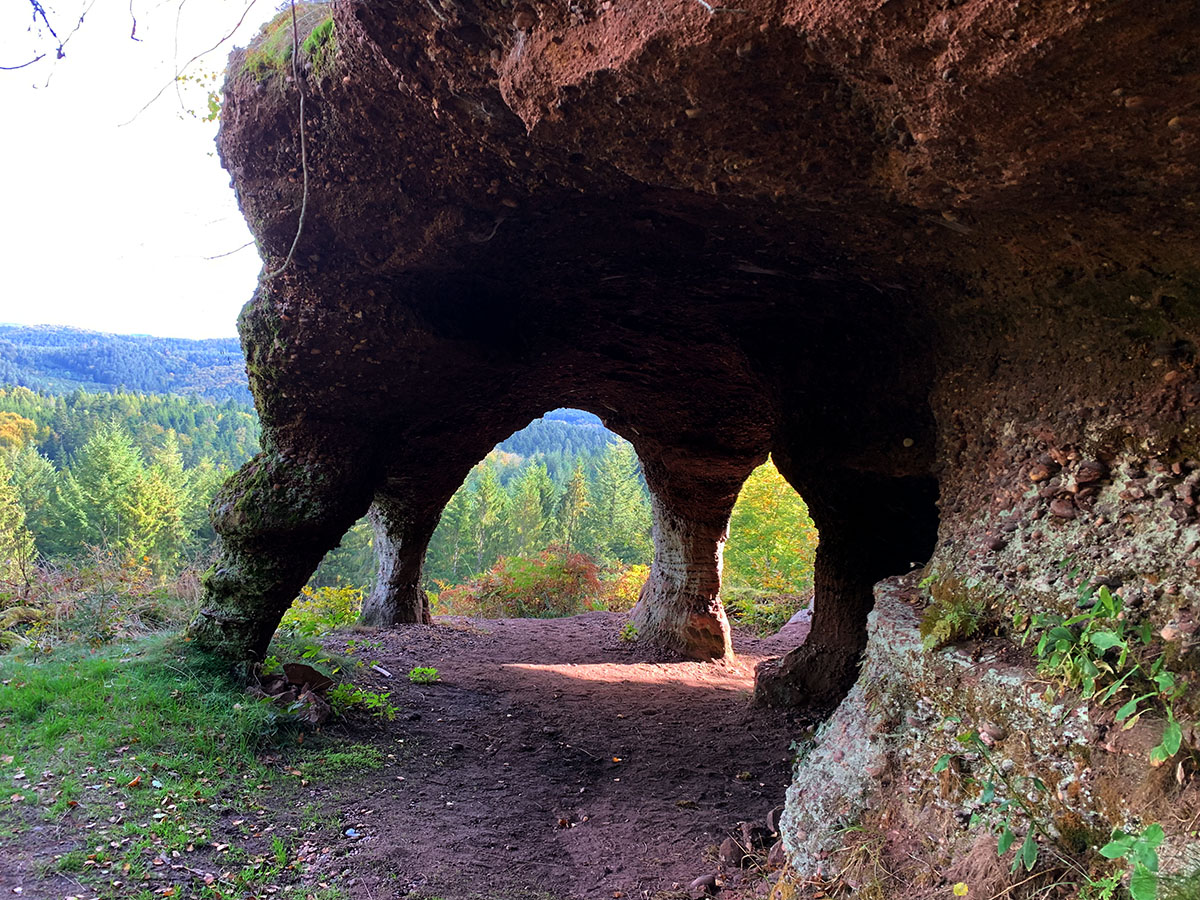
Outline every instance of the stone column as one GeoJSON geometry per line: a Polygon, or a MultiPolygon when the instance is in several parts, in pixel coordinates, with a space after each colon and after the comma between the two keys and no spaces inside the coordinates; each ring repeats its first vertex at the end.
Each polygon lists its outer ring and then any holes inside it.
{"type": "Polygon", "coordinates": [[[368,514],[374,533],[374,546],[376,558],[376,577],[373,589],[364,602],[359,624],[382,627],[404,624],[431,624],[428,595],[421,586],[422,570],[427,546],[438,521],[438,515],[415,517],[406,514],[394,498],[377,496],[368,514]]]}
{"type": "Polygon", "coordinates": [[[326,456],[313,449],[285,455],[277,449],[265,450],[241,468],[221,489],[210,508],[214,526],[222,541],[221,555],[204,577],[202,607],[188,631],[198,647],[216,654],[243,661],[261,659],[281,618],[320,561],[368,506],[373,489],[369,465],[363,465],[349,430],[343,429],[323,440],[314,431],[311,446],[338,448],[326,456]]]}
{"type": "MultiPolygon", "coordinates": [[[[933,551],[937,527],[937,482],[929,476],[887,476],[845,469],[810,472],[800,488],[820,534],[814,576],[814,612],[810,633],[804,644],[778,660],[769,660],[760,665],[756,678],[755,701],[772,706],[816,705],[833,707],[857,679],[859,660],[866,643],[866,622],[873,605],[873,585],[884,577],[909,572],[913,563],[923,563],[933,551]]],[[[786,455],[776,454],[776,461],[784,475],[796,486],[794,463],[786,455]]]]}
{"type": "Polygon", "coordinates": [[[651,574],[631,615],[640,637],[693,658],[710,659],[733,655],[727,616],[720,598],[723,547],[727,537],[730,514],[744,480],[762,459],[737,455],[716,459],[656,453],[642,458],[652,501],[654,552],[651,574]]]}

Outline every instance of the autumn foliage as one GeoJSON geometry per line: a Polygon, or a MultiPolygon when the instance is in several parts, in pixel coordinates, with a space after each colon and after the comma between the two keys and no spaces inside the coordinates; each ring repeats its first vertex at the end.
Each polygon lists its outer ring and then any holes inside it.
{"type": "Polygon", "coordinates": [[[644,565],[623,568],[607,577],[599,564],[587,554],[569,551],[556,544],[531,557],[503,557],[489,571],[462,585],[442,589],[433,608],[440,614],[480,616],[485,618],[524,617],[545,618],[572,615],[588,611],[627,609],[634,603],[649,570],[644,565]]]}
{"type": "Polygon", "coordinates": [[[796,610],[808,604],[813,589],[813,568],[818,540],[818,534],[805,503],[769,459],[750,475],[744,484],[732,513],[729,538],[724,551],[723,596],[732,614],[746,624],[762,630],[775,630],[786,622],[796,610]]]}

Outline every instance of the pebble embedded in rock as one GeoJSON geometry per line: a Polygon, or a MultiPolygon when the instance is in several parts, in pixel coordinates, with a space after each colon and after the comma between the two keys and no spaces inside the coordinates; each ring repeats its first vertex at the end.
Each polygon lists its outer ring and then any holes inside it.
{"type": "Polygon", "coordinates": [[[1074,502],[1067,498],[1058,498],[1050,502],[1050,513],[1056,517],[1066,519],[1072,519],[1076,517],[1077,511],[1074,502]]]}
{"type": "Polygon", "coordinates": [[[997,535],[992,535],[985,538],[984,544],[989,551],[996,552],[1003,550],[1007,545],[1005,540],[1001,537],[997,535]]]}
{"type": "Polygon", "coordinates": [[[980,726],[979,731],[980,738],[989,748],[1006,737],[1006,730],[1001,726],[993,722],[985,722],[980,726]]]}
{"type": "Polygon", "coordinates": [[[1086,460],[1080,465],[1075,477],[1076,484],[1090,484],[1102,480],[1108,472],[1107,468],[1103,463],[1098,460],[1086,460]]]}

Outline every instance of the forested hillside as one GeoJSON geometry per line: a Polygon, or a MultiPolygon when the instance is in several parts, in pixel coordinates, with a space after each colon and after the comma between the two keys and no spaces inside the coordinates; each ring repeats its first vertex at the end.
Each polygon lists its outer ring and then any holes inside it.
{"type": "Polygon", "coordinates": [[[128,434],[134,447],[149,456],[162,446],[168,432],[174,432],[184,466],[193,467],[205,460],[222,469],[234,470],[258,451],[259,425],[254,409],[231,401],[217,403],[194,396],[159,395],[122,392],[110,393],[88,393],[78,390],[62,395],[35,392],[23,387],[0,387],[0,446],[31,442],[43,456],[58,467],[66,466],[103,424],[117,422],[128,434]]]}
{"type": "Polygon", "coordinates": [[[0,383],[59,393],[75,390],[106,391],[121,389],[132,392],[195,395],[218,401],[232,400],[247,405],[251,403],[240,344],[236,338],[195,340],[134,335],[115,335],[62,326],[34,326],[0,325],[0,383]]]}

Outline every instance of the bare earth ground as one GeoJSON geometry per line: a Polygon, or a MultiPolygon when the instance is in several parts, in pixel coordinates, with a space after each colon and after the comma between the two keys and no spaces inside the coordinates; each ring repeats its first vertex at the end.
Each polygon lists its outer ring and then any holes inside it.
{"type": "MultiPolygon", "coordinates": [[[[717,872],[713,849],[743,821],[765,820],[770,809],[781,804],[790,774],[790,730],[781,714],[754,710],[749,704],[755,663],[800,644],[807,632],[807,622],[796,623],[770,639],[737,633],[735,663],[657,662],[618,638],[623,615],[592,613],[556,620],[443,621],[429,628],[412,626],[371,636],[384,644],[376,657],[395,677],[374,679],[380,689],[390,689],[401,712],[388,731],[416,749],[400,763],[338,787],[342,808],[363,811],[352,825],[362,836],[345,862],[355,880],[348,893],[371,900],[410,896],[466,897],[642,898],[685,886],[698,876],[717,872]],[[410,685],[403,674],[417,665],[438,668],[440,684],[410,685]]],[[[763,874],[724,872],[725,898],[764,890],[763,874]]]]}
{"type": "MultiPolygon", "coordinates": [[[[719,874],[725,898],[766,897],[769,887],[764,869],[719,866],[715,848],[744,821],[764,821],[782,801],[790,776],[791,742],[803,725],[749,705],[755,664],[801,644],[809,628],[803,618],[769,639],[735,632],[735,662],[665,661],[618,637],[625,615],[599,612],[563,619],[486,620],[440,619],[438,624],[331,636],[326,645],[337,652],[353,639],[392,677],[361,667],[351,676],[358,686],[391,693],[397,719],[363,727],[327,724],[321,737],[327,747],[373,745],[387,764],[375,769],[293,769],[284,757],[275,762],[292,776],[247,804],[236,799],[207,807],[218,816],[181,858],[155,859],[142,880],[126,885],[119,870],[103,870],[104,897],[129,897],[147,889],[157,896],[193,896],[208,872],[220,890],[231,866],[270,866],[272,837],[285,837],[290,857],[282,890],[268,875],[258,896],[301,897],[325,884],[338,885],[353,900],[436,898],[443,900],[572,900],[599,898],[670,899],[688,897],[687,885],[699,876],[719,874]],[[436,666],[440,682],[413,685],[405,675],[414,666],[436,666]]],[[[69,873],[54,872],[56,854],[97,849],[119,834],[123,803],[110,819],[86,823],[70,815],[49,824],[33,809],[19,808],[20,822],[0,836],[0,895],[53,898],[97,896],[69,873]]],[[[90,805],[112,804],[121,791],[111,778],[87,798],[90,805]]],[[[244,895],[229,888],[218,895],[231,898],[244,895]]]]}

